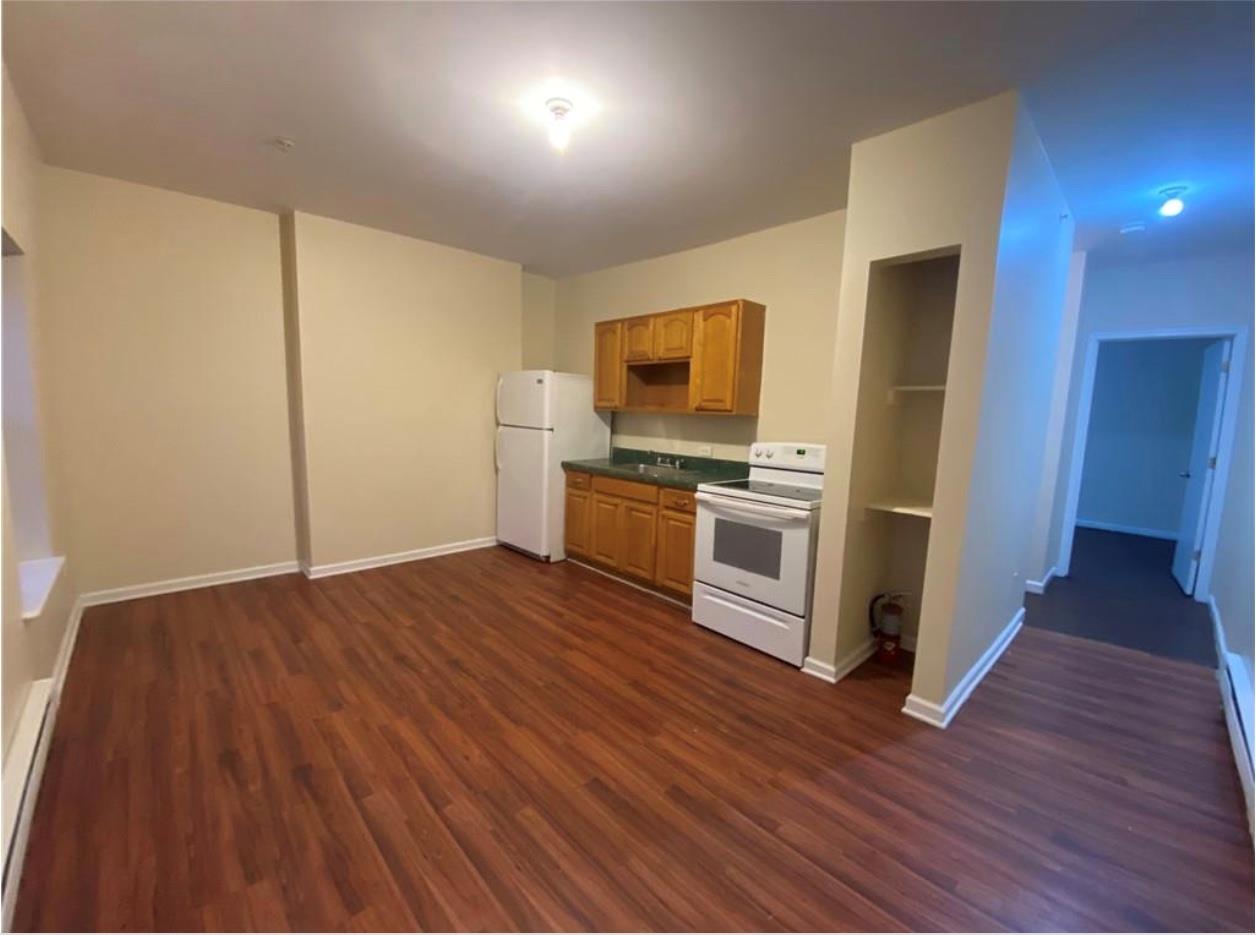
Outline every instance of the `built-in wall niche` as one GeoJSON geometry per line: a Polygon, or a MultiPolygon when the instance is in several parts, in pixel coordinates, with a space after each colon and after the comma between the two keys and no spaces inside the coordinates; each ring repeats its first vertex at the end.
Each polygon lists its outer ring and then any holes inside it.
{"type": "Polygon", "coordinates": [[[921,608],[928,598],[923,592],[928,555],[933,501],[943,417],[960,256],[956,248],[923,255],[879,261],[870,266],[852,457],[850,500],[856,520],[848,526],[843,574],[841,619],[866,628],[867,607],[875,595],[887,592],[906,592],[904,634],[908,646],[914,641],[921,608]]]}
{"type": "Polygon", "coordinates": [[[960,256],[951,252],[912,259],[895,259],[872,264],[870,270],[856,442],[876,479],[864,503],[869,509],[925,519],[931,518],[960,256]]]}

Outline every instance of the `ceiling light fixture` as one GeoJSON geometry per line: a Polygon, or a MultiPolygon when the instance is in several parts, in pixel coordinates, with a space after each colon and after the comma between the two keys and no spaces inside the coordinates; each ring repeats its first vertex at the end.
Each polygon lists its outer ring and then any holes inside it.
{"type": "Polygon", "coordinates": [[[1183,185],[1162,189],[1159,194],[1165,199],[1158,210],[1160,216],[1168,218],[1175,217],[1181,214],[1186,205],[1180,196],[1187,190],[1183,185]]]}
{"type": "Polygon", "coordinates": [[[528,89],[519,100],[525,118],[544,127],[549,141],[555,150],[562,152],[567,148],[574,132],[579,132],[600,112],[600,105],[596,98],[578,83],[560,77],[551,77],[528,89]]]}
{"type": "Polygon", "coordinates": [[[561,97],[555,97],[547,100],[545,105],[551,119],[548,135],[551,145],[560,152],[565,151],[570,142],[571,136],[571,123],[569,118],[574,108],[573,104],[569,99],[561,97]]]}

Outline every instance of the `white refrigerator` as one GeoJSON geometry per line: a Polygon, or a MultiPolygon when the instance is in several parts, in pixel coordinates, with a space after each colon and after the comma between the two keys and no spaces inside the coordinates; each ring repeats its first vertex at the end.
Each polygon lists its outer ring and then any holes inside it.
{"type": "Polygon", "coordinates": [[[564,460],[604,458],[609,456],[610,430],[606,416],[595,411],[591,376],[540,370],[509,372],[499,376],[496,395],[497,429],[495,452],[497,476],[497,541],[546,562],[565,559],[564,544],[565,483],[561,464],[564,460]]]}

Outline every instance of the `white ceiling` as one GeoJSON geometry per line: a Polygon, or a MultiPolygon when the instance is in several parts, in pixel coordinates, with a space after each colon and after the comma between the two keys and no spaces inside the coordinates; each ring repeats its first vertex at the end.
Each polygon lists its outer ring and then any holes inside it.
{"type": "Polygon", "coordinates": [[[1252,201],[1252,9],[1250,4],[1164,3],[250,3],[3,3],[5,60],[48,162],[270,210],[293,208],[380,227],[521,262],[534,271],[566,275],[705,243],[844,206],[850,143],[1012,87],[1023,88],[1088,246],[1109,246],[1126,220],[1153,216],[1156,189],[1179,180],[1192,185],[1188,211],[1174,228],[1155,225],[1134,249],[1172,249],[1250,233],[1252,201]],[[518,106],[526,90],[554,74],[577,80],[600,98],[602,110],[560,156],[518,106]],[[265,145],[278,135],[297,142],[287,155],[265,145]]]}

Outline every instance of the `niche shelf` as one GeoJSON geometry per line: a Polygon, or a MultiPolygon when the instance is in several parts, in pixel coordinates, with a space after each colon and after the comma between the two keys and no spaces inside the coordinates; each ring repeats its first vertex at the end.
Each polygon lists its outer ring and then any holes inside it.
{"type": "Polygon", "coordinates": [[[904,497],[886,497],[869,504],[867,508],[874,511],[932,519],[932,503],[927,499],[902,496],[904,497]]]}
{"type": "Polygon", "coordinates": [[[926,399],[936,398],[940,399],[945,392],[945,384],[900,384],[891,387],[887,395],[887,402],[891,405],[897,404],[903,399],[917,398],[926,399]]]}

